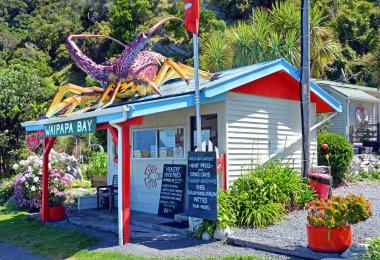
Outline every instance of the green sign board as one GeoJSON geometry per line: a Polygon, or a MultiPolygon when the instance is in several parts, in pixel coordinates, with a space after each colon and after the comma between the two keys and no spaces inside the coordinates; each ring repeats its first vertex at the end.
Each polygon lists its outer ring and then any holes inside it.
{"type": "Polygon", "coordinates": [[[76,135],[95,132],[96,130],[96,118],[94,117],[92,118],[88,118],[84,119],[65,122],[44,125],[44,133],[45,137],[61,136],[68,135],[76,135]]]}

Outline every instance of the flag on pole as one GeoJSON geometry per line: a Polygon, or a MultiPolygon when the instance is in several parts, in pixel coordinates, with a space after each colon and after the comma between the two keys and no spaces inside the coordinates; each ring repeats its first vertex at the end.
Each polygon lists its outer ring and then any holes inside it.
{"type": "Polygon", "coordinates": [[[199,21],[200,17],[199,8],[199,0],[185,0],[185,26],[187,30],[197,35],[199,31],[199,21]]]}

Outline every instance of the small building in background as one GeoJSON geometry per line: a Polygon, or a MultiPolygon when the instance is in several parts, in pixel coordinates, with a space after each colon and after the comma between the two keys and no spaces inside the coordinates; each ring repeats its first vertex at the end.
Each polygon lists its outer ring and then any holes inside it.
{"type": "Polygon", "coordinates": [[[356,85],[325,80],[316,80],[314,81],[342,104],[342,112],[332,119],[332,125],[328,130],[346,137],[351,144],[368,144],[368,141],[379,141],[379,137],[380,91],[376,88],[367,87],[356,85]]]}

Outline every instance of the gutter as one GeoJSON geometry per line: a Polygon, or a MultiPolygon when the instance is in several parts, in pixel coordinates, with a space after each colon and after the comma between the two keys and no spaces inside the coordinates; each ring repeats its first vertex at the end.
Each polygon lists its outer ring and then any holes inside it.
{"type": "MultiPolygon", "coordinates": [[[[118,176],[119,184],[121,183],[122,184],[122,167],[123,163],[122,148],[122,141],[123,143],[122,136],[122,127],[117,124],[124,122],[128,119],[128,115],[129,107],[125,105],[121,107],[122,109],[121,113],[122,112],[123,114],[121,118],[109,121],[109,124],[114,127],[118,130],[118,176]]],[[[123,185],[118,185],[118,235],[119,245],[123,245],[123,214],[122,201],[123,195],[122,190],[122,186],[123,185]]]]}

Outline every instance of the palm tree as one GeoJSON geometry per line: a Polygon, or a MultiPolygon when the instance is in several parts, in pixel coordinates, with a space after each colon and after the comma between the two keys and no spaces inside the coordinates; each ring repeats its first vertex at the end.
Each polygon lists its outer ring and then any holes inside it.
{"type": "Polygon", "coordinates": [[[256,62],[256,55],[254,47],[254,35],[252,26],[240,20],[237,25],[230,30],[228,30],[228,35],[230,39],[230,44],[234,51],[234,59],[233,63],[234,67],[238,67],[247,65],[252,64],[256,62]]]}
{"type": "MultiPolygon", "coordinates": [[[[310,9],[310,52],[312,77],[318,77],[323,73],[328,63],[330,63],[337,59],[336,53],[338,53],[340,46],[334,35],[332,30],[322,25],[329,19],[325,13],[325,9],[315,5],[310,9]]],[[[271,17],[271,28],[279,33],[285,34],[286,35],[290,33],[295,35],[299,40],[300,36],[300,6],[298,1],[293,0],[289,0],[284,2],[278,2],[273,5],[273,9],[270,11],[271,17]]]]}
{"type": "Polygon", "coordinates": [[[208,70],[214,72],[231,68],[232,66],[233,54],[228,42],[222,39],[227,37],[219,34],[221,32],[212,32],[203,45],[202,51],[200,57],[200,65],[202,69],[208,70]]]}

